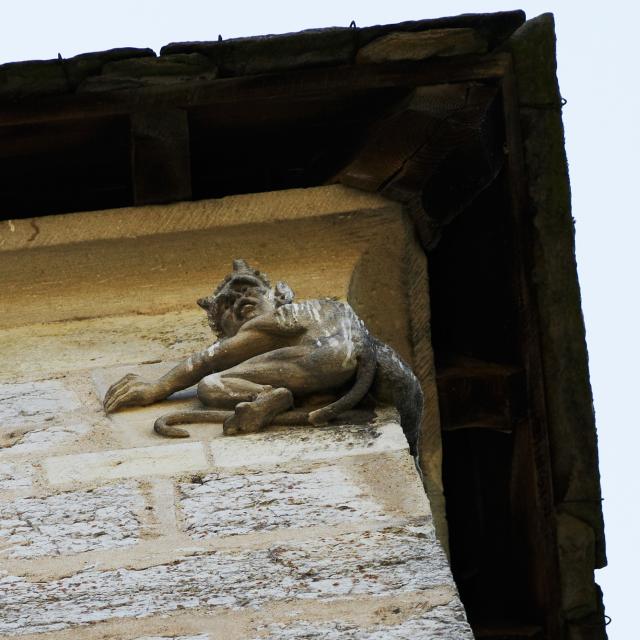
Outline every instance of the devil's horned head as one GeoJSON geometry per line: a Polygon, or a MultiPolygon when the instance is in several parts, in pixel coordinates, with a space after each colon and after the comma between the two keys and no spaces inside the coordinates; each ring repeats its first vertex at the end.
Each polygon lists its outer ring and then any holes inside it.
{"type": "Polygon", "coordinates": [[[282,305],[292,302],[294,295],[292,291],[286,283],[279,281],[273,289],[266,275],[252,268],[243,259],[235,259],[233,263],[233,270],[217,287],[212,295],[198,300],[197,304],[207,312],[209,324],[213,331],[222,336],[233,336],[243,324],[254,317],[270,311],[282,305]]]}

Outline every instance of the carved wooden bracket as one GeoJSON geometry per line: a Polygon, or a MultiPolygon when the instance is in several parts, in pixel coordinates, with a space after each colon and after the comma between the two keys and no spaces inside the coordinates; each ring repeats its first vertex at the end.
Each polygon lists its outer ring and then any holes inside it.
{"type": "Polygon", "coordinates": [[[395,111],[372,126],[365,141],[349,164],[338,174],[338,180],[345,185],[379,193],[405,204],[413,218],[423,245],[427,250],[438,242],[440,229],[465,209],[476,196],[494,180],[504,163],[504,138],[498,88],[475,83],[461,83],[418,87],[398,105],[395,111]]]}

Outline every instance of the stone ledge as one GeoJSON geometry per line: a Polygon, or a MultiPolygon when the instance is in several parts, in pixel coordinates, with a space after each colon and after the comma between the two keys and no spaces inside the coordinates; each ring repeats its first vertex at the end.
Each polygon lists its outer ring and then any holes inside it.
{"type": "Polygon", "coordinates": [[[399,205],[378,195],[338,185],[260,193],[258,198],[255,194],[229,196],[214,200],[189,201],[172,204],[139,206],[92,212],[72,213],[55,216],[16,220],[3,223],[0,235],[0,252],[65,245],[91,241],[141,237],[207,229],[232,227],[259,222],[268,223],[322,217],[328,215],[345,215],[363,210],[385,212],[399,210],[399,205]],[[37,237],[32,239],[34,222],[39,230],[37,237]]]}
{"type": "Polygon", "coordinates": [[[35,323],[3,329],[0,333],[0,348],[7,361],[12,363],[12,368],[0,370],[0,382],[28,382],[42,378],[93,370],[98,376],[100,369],[128,364],[135,365],[147,361],[159,362],[164,360],[170,365],[176,357],[184,357],[201,348],[211,337],[211,332],[203,321],[202,311],[193,304],[193,309],[174,310],[161,315],[147,314],[118,315],[95,318],[73,319],[45,324],[35,323]]]}
{"type": "Polygon", "coordinates": [[[210,467],[204,447],[200,442],[171,444],[137,448],[65,455],[49,457],[42,462],[48,482],[53,486],[61,486],[80,483],[107,482],[118,479],[152,476],[164,476],[205,470],[210,467]]]}
{"type": "Polygon", "coordinates": [[[323,427],[272,427],[260,433],[226,438],[214,425],[206,425],[212,461],[208,458],[204,442],[176,442],[172,440],[157,438],[161,444],[151,446],[68,454],[46,457],[42,463],[47,482],[54,487],[81,484],[92,484],[120,479],[153,476],[176,476],[184,473],[212,470],[234,470],[239,474],[248,469],[270,468],[285,465],[340,459],[346,457],[397,452],[408,452],[408,446],[399,423],[387,422],[358,425],[339,425],[323,427]]]}
{"type": "Polygon", "coordinates": [[[275,428],[260,433],[232,438],[220,437],[210,444],[214,466],[224,469],[241,469],[278,466],[291,462],[330,460],[349,456],[378,454],[383,452],[408,451],[408,445],[400,425],[395,422],[360,425],[342,425],[322,427],[275,428]]]}

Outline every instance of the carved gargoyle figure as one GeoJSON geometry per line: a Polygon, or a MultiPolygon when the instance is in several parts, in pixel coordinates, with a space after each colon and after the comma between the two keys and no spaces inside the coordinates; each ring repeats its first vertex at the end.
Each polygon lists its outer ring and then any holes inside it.
{"type": "Polygon", "coordinates": [[[294,302],[294,294],[286,283],[278,282],[273,288],[265,275],[251,268],[242,260],[234,260],[232,273],[223,280],[212,295],[196,301],[207,313],[209,325],[218,338],[211,346],[192,355],[156,381],[145,381],[135,374],[128,374],[109,388],[104,399],[105,412],[112,412],[125,407],[147,405],[160,401],[175,392],[197,384],[197,397],[210,410],[180,411],[160,417],[154,424],[155,432],[168,437],[189,437],[189,432],[174,425],[223,421],[223,432],[227,435],[260,431],[269,424],[326,424],[352,409],[370,393],[377,402],[395,405],[412,452],[415,456],[423,398],[421,388],[412,371],[392,349],[371,335],[349,304],[326,298],[294,302]],[[330,394],[331,402],[315,409],[299,408],[320,395],[330,394]]]}

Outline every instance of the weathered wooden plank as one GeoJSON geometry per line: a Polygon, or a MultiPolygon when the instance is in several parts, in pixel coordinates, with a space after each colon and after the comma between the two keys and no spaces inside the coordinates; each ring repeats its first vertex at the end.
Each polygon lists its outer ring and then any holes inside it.
{"type": "MultiPolygon", "coordinates": [[[[524,155],[519,161],[532,179],[520,186],[522,200],[527,206],[526,214],[531,246],[530,268],[536,279],[531,293],[538,308],[541,361],[540,378],[544,380],[554,497],[557,510],[588,523],[596,536],[595,569],[607,565],[598,463],[598,445],[590,384],[584,322],[581,310],[580,290],[576,268],[574,224],[571,213],[571,198],[561,112],[561,98],[557,82],[554,21],[552,14],[545,14],[528,22],[507,44],[513,55],[519,124],[522,132],[524,155]]],[[[600,621],[593,625],[601,627],[597,637],[604,637],[603,618],[600,611],[600,621]]]]}
{"type": "Polygon", "coordinates": [[[375,62],[385,62],[403,60],[422,60],[436,56],[464,55],[487,52],[487,42],[474,29],[454,28],[452,29],[436,29],[419,32],[394,32],[373,41],[358,52],[356,60],[358,63],[375,62]]]}
{"type": "Polygon", "coordinates": [[[408,21],[392,24],[363,27],[335,27],[305,30],[301,32],[270,35],[247,38],[220,39],[215,41],[170,43],[161,49],[161,55],[196,52],[206,55],[224,69],[225,73],[233,75],[240,73],[279,69],[311,64],[321,64],[329,60],[348,58],[353,54],[355,48],[361,48],[392,33],[405,33],[410,34],[457,29],[474,30],[492,49],[504,42],[525,20],[525,13],[520,10],[481,14],[466,14],[455,16],[408,21]]]}
{"type": "Polygon", "coordinates": [[[560,613],[560,577],[557,552],[556,521],[543,366],[541,348],[540,321],[534,295],[532,241],[534,230],[529,221],[529,213],[526,197],[526,177],[514,72],[510,64],[501,83],[505,117],[506,142],[508,151],[507,169],[509,178],[511,252],[514,290],[519,311],[520,349],[527,380],[528,419],[516,434],[513,453],[512,506],[514,525],[524,563],[524,575],[528,576],[533,605],[544,620],[546,633],[549,638],[564,638],[560,613]]]}
{"type": "Polygon", "coordinates": [[[0,120],[4,125],[74,118],[133,113],[146,110],[190,109],[211,104],[253,102],[258,110],[260,104],[276,100],[290,101],[300,99],[321,98],[329,94],[350,96],[366,90],[403,87],[407,88],[431,84],[499,79],[503,75],[509,54],[489,54],[484,56],[459,56],[447,59],[383,64],[355,65],[301,70],[283,73],[172,84],[98,94],[89,93],[48,97],[0,105],[0,120]]]}
{"type": "Polygon", "coordinates": [[[150,49],[125,47],[104,51],[81,54],[67,59],[60,57],[58,59],[12,62],[0,65],[0,103],[10,104],[25,100],[54,95],[72,93],[88,77],[100,74],[106,65],[123,60],[130,61],[146,58],[154,58],[156,54],[150,49]]]}
{"type": "Polygon", "coordinates": [[[456,29],[463,28],[473,29],[486,39],[490,50],[498,46],[505,40],[520,26],[525,22],[526,17],[524,11],[520,10],[481,14],[475,14],[471,13],[441,18],[434,18],[416,21],[407,21],[391,25],[378,25],[359,29],[359,41],[362,46],[373,40],[389,33],[398,31],[413,32],[442,29],[456,29]]]}
{"type": "Polygon", "coordinates": [[[307,67],[348,64],[353,60],[358,44],[357,31],[347,28],[331,28],[302,31],[297,33],[237,38],[207,42],[170,43],[161,49],[161,57],[171,54],[196,53],[205,56],[220,69],[225,76],[238,76],[277,72],[307,67]]]}

